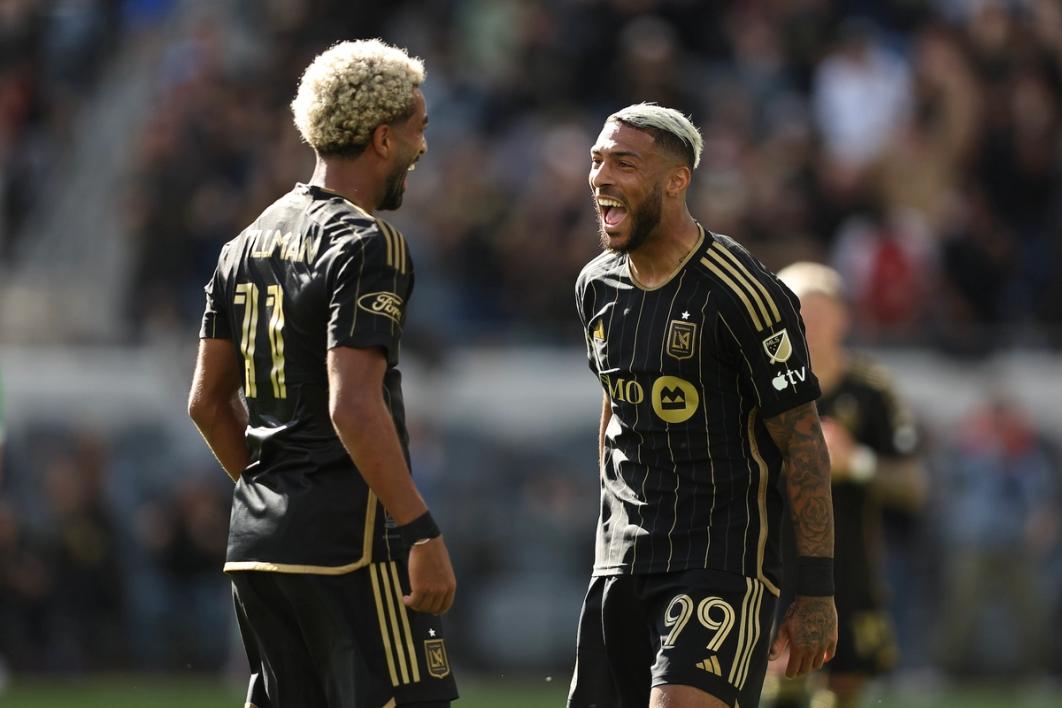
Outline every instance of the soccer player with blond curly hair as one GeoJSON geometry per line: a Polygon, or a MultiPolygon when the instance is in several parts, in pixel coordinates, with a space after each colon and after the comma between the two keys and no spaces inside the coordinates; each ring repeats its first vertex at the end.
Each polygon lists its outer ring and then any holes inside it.
{"type": "Polygon", "coordinates": [[[304,72],[292,107],[296,126],[317,157],[310,182],[297,184],[222,248],[216,272],[207,285],[199,354],[189,402],[190,415],[235,485],[225,570],[231,578],[236,612],[253,673],[246,703],[259,707],[327,706],[331,708],[444,707],[457,697],[440,618],[452,604],[456,583],[444,540],[412,478],[398,361],[399,345],[414,279],[412,259],[404,236],[376,213],[400,207],[408,174],[427,149],[423,62],[379,40],[341,42],[318,56],[304,72]]]}

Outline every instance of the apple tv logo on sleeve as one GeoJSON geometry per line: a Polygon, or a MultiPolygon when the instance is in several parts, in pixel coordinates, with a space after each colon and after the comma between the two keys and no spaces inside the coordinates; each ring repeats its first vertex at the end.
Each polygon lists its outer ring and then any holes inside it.
{"type": "Polygon", "coordinates": [[[796,387],[798,383],[806,381],[806,367],[802,367],[798,370],[787,370],[784,372],[779,372],[777,376],[772,380],[773,387],[778,391],[782,391],[789,386],[796,387]]]}

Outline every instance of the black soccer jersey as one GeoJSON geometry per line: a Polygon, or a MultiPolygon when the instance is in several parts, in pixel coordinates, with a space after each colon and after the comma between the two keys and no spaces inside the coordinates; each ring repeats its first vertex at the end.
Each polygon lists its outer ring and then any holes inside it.
{"type": "Polygon", "coordinates": [[[388,359],[383,391],[408,462],[408,445],[398,364],[400,336],[413,283],[413,265],[404,239],[397,230],[338,195],[315,186],[299,184],[263,212],[247,229],[223,247],[215,274],[206,288],[206,307],[200,337],[232,339],[244,374],[243,390],[250,413],[246,436],[252,458],[234,490],[226,569],[335,574],[356,570],[387,550],[382,507],[357,470],[333,429],[328,408],[327,349],[338,346],[382,348],[388,359]]]}
{"type": "Polygon", "coordinates": [[[589,263],[579,276],[576,289],[578,307],[586,336],[589,364],[611,399],[612,418],[607,428],[601,482],[602,495],[594,575],[658,573],[699,568],[724,570],[760,579],[777,595],[780,515],[782,510],[781,457],[762,421],[818,397],[819,387],[810,367],[797,298],[741,246],[729,238],[701,231],[701,240],[664,286],[646,290],[631,277],[627,255],[608,251],[589,263]]]}

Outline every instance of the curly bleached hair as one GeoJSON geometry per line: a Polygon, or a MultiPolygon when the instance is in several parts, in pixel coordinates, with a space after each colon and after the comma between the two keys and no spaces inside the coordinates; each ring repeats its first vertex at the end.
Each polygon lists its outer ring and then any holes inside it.
{"type": "Polygon", "coordinates": [[[649,102],[644,102],[628,106],[610,115],[606,121],[617,121],[650,133],[654,138],[657,144],[681,157],[692,171],[699,165],[703,148],[703,139],[697,127],[684,115],[678,111],[649,102]]]}
{"type": "Polygon", "coordinates": [[[316,57],[302,75],[296,97],[291,104],[295,124],[304,140],[320,155],[356,156],[364,149],[375,127],[407,118],[413,111],[413,89],[423,83],[426,74],[423,63],[419,58],[410,57],[404,50],[390,45],[378,39],[340,42],[316,57]]]}

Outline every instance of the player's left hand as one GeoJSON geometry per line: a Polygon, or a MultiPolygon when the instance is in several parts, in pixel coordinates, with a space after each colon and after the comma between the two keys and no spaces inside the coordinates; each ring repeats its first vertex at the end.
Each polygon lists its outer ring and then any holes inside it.
{"type": "Polygon", "coordinates": [[[770,651],[770,659],[777,659],[788,647],[789,657],[785,672],[786,677],[793,678],[821,668],[823,664],[832,658],[836,650],[838,636],[836,607],[832,596],[826,597],[797,596],[789,606],[770,651]]]}
{"type": "Polygon", "coordinates": [[[403,603],[414,611],[438,615],[447,611],[452,605],[456,589],[456,580],[448,552],[442,537],[438,536],[424,543],[415,545],[411,548],[408,563],[408,571],[411,587],[411,594],[403,596],[403,603]]]}

